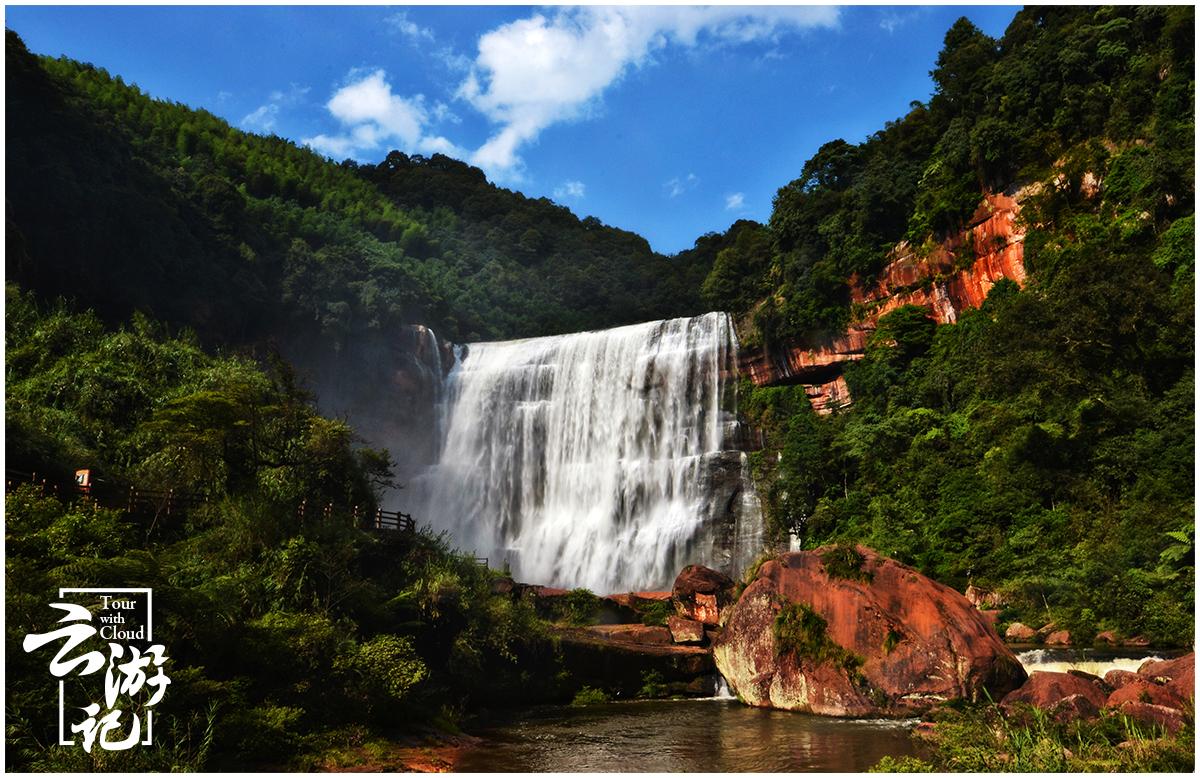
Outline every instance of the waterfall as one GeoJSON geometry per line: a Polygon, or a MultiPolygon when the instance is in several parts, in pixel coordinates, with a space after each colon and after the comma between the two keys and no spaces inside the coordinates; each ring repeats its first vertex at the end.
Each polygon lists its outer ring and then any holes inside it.
{"type": "Polygon", "coordinates": [[[733,448],[738,432],[735,409],[737,341],[727,314],[712,314],[560,336],[461,346],[443,394],[443,437],[437,464],[411,485],[423,515],[436,529],[448,531],[459,548],[489,557],[495,567],[507,562],[519,580],[605,592],[669,586],[681,566],[697,562],[734,573],[752,559],[762,541],[761,521],[743,453],[733,448]]]}

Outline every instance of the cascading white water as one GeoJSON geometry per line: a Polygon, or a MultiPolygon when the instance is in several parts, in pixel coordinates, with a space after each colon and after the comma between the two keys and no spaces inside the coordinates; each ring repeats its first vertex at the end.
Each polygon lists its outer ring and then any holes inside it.
{"type": "Polygon", "coordinates": [[[762,538],[757,504],[745,474],[745,456],[728,445],[737,423],[731,407],[737,343],[727,314],[712,313],[699,317],[647,323],[608,330],[516,341],[471,344],[463,348],[448,378],[443,443],[437,465],[412,485],[433,527],[449,530],[460,547],[508,564],[521,580],[607,592],[668,585],[683,564],[702,563],[728,570],[742,567],[757,551],[762,538]]]}

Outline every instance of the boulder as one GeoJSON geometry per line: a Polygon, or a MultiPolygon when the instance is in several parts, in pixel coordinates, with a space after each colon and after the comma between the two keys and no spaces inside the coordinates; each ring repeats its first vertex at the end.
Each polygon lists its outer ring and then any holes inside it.
{"type": "Polygon", "coordinates": [[[1061,701],[1073,695],[1081,695],[1087,698],[1097,710],[1104,706],[1108,696],[1103,689],[1089,679],[1068,673],[1034,671],[1024,685],[1003,697],[1000,704],[1006,712],[1011,712],[1016,705],[1025,704],[1051,712],[1061,701]]]}
{"type": "Polygon", "coordinates": [[[667,620],[667,625],[673,641],[678,644],[702,644],[705,640],[705,632],[704,625],[700,622],[677,616],[670,616],[667,620]]]}
{"type": "Polygon", "coordinates": [[[490,586],[492,594],[497,595],[512,595],[516,585],[514,581],[511,577],[497,577],[492,579],[490,586]]]}
{"type": "Polygon", "coordinates": [[[1087,681],[1101,690],[1103,694],[1107,696],[1113,692],[1115,689],[1102,678],[1094,674],[1084,671],[1076,669],[1068,669],[1067,673],[1087,681]]]}
{"type": "Polygon", "coordinates": [[[1087,696],[1083,694],[1072,694],[1060,700],[1049,708],[1049,713],[1054,720],[1065,723],[1080,720],[1092,720],[1099,717],[1100,711],[1097,705],[1087,696]]]}
{"type": "Polygon", "coordinates": [[[1139,667],[1138,674],[1148,678],[1164,678],[1169,679],[1167,685],[1183,700],[1194,699],[1195,689],[1194,666],[1194,652],[1185,655],[1172,660],[1161,661],[1149,660],[1139,667]]]}
{"type": "Polygon", "coordinates": [[[734,582],[727,576],[719,572],[700,565],[689,565],[680,572],[675,581],[672,591],[672,601],[679,615],[705,624],[718,625],[722,614],[733,601],[734,582]]]}
{"type": "Polygon", "coordinates": [[[1033,642],[1038,634],[1035,630],[1020,622],[1015,622],[1009,625],[1005,633],[1005,639],[1014,642],[1033,642]]]}
{"type": "Polygon", "coordinates": [[[1112,669],[1105,674],[1104,679],[1114,690],[1119,689],[1131,682],[1141,680],[1137,673],[1126,670],[1118,669],[1112,669]]]}
{"type": "Polygon", "coordinates": [[[1096,634],[1094,642],[1098,644],[1105,644],[1114,646],[1118,645],[1119,641],[1116,635],[1113,631],[1103,631],[1096,634]]]}
{"type": "Polygon", "coordinates": [[[1044,625],[1039,629],[1037,631],[1037,637],[1042,640],[1045,640],[1049,635],[1058,630],[1058,626],[1056,622],[1051,622],[1044,625]]]}
{"type": "Polygon", "coordinates": [[[1106,701],[1105,708],[1120,708],[1125,702],[1139,702],[1179,709],[1183,707],[1185,703],[1184,699],[1172,686],[1155,684],[1144,678],[1139,678],[1113,691],[1106,701]]]}
{"type": "Polygon", "coordinates": [[[1055,646],[1067,646],[1071,645],[1071,637],[1069,631],[1065,630],[1059,630],[1048,634],[1045,638],[1046,645],[1055,646]]]}
{"type": "Polygon", "coordinates": [[[1140,702],[1126,702],[1118,709],[1120,713],[1144,725],[1161,727],[1167,732],[1174,735],[1184,724],[1184,717],[1181,711],[1168,707],[1140,702]]]}
{"type": "Polygon", "coordinates": [[[861,563],[852,577],[829,574],[821,557],[832,548],[787,553],[765,563],[727,615],[724,629],[714,642],[714,657],[720,671],[742,700],[753,706],[782,708],[833,716],[911,716],[948,699],[983,699],[985,691],[995,698],[1020,685],[1026,672],[979,611],[954,589],[932,581],[911,568],[860,546],[861,563]]]}
{"type": "Polygon", "coordinates": [[[1001,611],[1000,610],[986,609],[980,609],[980,613],[991,627],[994,631],[997,628],[1001,611]]]}
{"type": "Polygon", "coordinates": [[[1122,646],[1133,647],[1148,647],[1150,644],[1150,640],[1142,636],[1134,636],[1136,637],[1128,638],[1122,641],[1122,646]]]}
{"type": "Polygon", "coordinates": [[[1137,672],[1140,676],[1153,677],[1164,677],[1174,680],[1185,677],[1190,675],[1194,677],[1194,652],[1169,660],[1163,660],[1149,659],[1142,663],[1137,672]]]}
{"type": "Polygon", "coordinates": [[[1003,604],[1003,599],[999,593],[971,584],[965,590],[964,595],[969,602],[981,610],[992,610],[1003,604]]]}

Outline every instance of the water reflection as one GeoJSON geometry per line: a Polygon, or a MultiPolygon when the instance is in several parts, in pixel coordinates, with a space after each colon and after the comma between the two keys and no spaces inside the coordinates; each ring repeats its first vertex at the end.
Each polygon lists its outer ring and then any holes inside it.
{"type": "Polygon", "coordinates": [[[480,731],[485,743],[463,756],[456,769],[469,772],[545,771],[688,771],[692,772],[787,771],[863,772],[883,757],[913,754],[908,722],[839,720],[783,711],[750,708],[729,700],[696,701],[617,703],[579,708],[554,707],[530,710],[480,731]]]}

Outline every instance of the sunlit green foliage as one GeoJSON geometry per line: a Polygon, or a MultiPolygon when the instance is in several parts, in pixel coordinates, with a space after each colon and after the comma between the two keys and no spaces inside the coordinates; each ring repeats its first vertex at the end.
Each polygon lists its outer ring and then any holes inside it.
{"type": "MultiPolygon", "coordinates": [[[[737,241],[715,264],[704,289],[726,295],[726,307],[738,313],[752,309],[756,335],[771,344],[842,328],[850,318],[847,278],[868,282],[884,265],[893,246],[904,238],[917,247],[961,228],[978,208],[982,194],[1048,178],[1052,169],[1064,175],[1058,184],[1077,194],[1087,174],[1117,211],[1125,232],[1158,235],[1194,209],[1193,8],[1143,7],[1089,8],[1031,7],[1018,13],[1001,39],[991,39],[964,18],[950,28],[932,74],[937,90],[928,103],[913,102],[909,113],[856,145],[840,139],[824,144],[803,168],[799,177],[777,191],[767,233],[772,249],[765,253],[760,242],[737,241]],[[755,294],[759,303],[747,305],[746,294],[755,294]]],[[[1163,263],[1192,268],[1186,258],[1175,262],[1163,256],[1163,263]]],[[[1178,231],[1171,243],[1182,248],[1187,237],[1178,231]]]]}
{"type": "Polygon", "coordinates": [[[1042,710],[1030,709],[1013,717],[1006,717],[997,706],[989,705],[960,711],[946,710],[936,716],[936,728],[931,736],[925,737],[920,758],[884,758],[870,772],[1013,772],[1017,773],[1148,772],[1192,772],[1194,765],[1194,723],[1189,721],[1177,734],[1169,735],[1159,727],[1141,725],[1118,713],[1106,713],[1097,721],[1058,722],[1042,710]]]}

